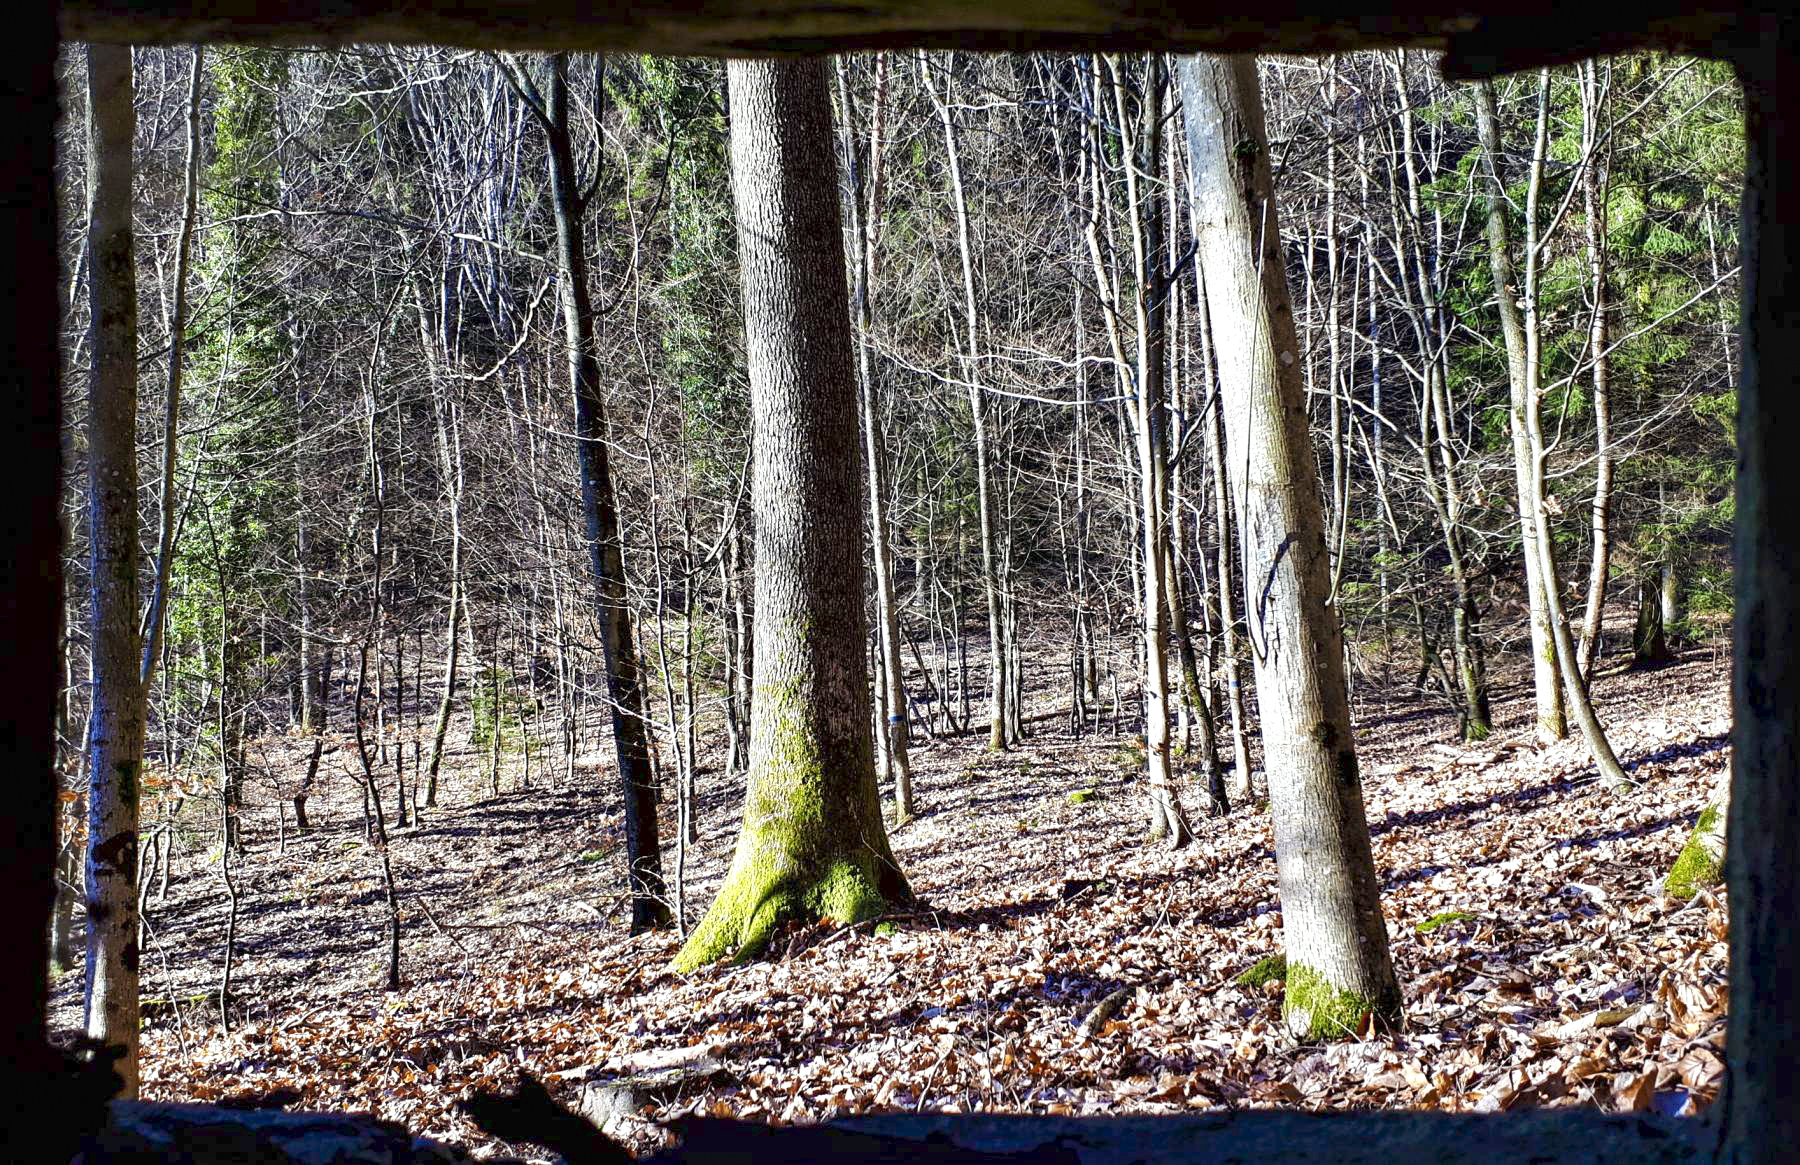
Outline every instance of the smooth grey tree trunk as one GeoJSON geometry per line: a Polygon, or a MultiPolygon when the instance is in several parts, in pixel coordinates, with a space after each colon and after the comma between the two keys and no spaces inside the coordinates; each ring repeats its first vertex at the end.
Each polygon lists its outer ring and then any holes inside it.
{"type": "Polygon", "coordinates": [[[715,901],[676,959],[678,970],[756,953],[786,918],[821,918],[847,924],[873,917],[911,893],[889,849],[874,773],[865,628],[857,397],[826,68],[816,57],[770,61],[731,60],[728,68],[732,166],[751,396],[756,563],[755,687],[753,695],[750,769],[742,827],[732,865],[715,901]]]}
{"type": "Polygon", "coordinates": [[[1611,358],[1608,223],[1607,209],[1610,186],[1610,63],[1603,82],[1600,63],[1591,61],[1581,68],[1585,166],[1581,175],[1585,221],[1585,236],[1593,303],[1588,342],[1595,427],[1595,481],[1590,510],[1591,536],[1589,572],[1579,646],[1581,676],[1590,682],[1601,647],[1605,600],[1611,559],[1611,495],[1614,472],[1610,408],[1611,358]],[[1602,137],[1609,143],[1602,152],[1602,137]]]}
{"type": "MultiPolygon", "coordinates": [[[[961,263],[964,318],[964,365],[973,436],[982,578],[987,617],[990,663],[989,750],[1002,751],[1010,745],[1008,698],[1011,688],[1004,638],[1001,588],[1004,581],[997,561],[1000,536],[994,511],[992,454],[979,358],[980,314],[976,290],[967,201],[953,111],[950,78],[946,75],[944,95],[940,96],[927,73],[922,78],[939,115],[944,137],[961,263]]],[[[946,57],[946,65],[953,64],[954,55],[946,57]]],[[[921,57],[921,69],[929,67],[921,57]]]]}
{"type": "MultiPolygon", "coordinates": [[[[465,482],[458,403],[440,390],[433,393],[433,407],[440,466],[446,488],[446,516],[450,534],[443,687],[433,721],[430,751],[424,781],[424,805],[434,809],[438,803],[439,776],[458,684],[459,659],[463,617],[466,606],[464,590],[462,507],[465,482]]],[[[429,375],[434,383],[438,382],[437,346],[430,336],[422,294],[416,300],[429,375]]]]}
{"type": "Polygon", "coordinates": [[[1190,57],[1182,60],[1181,79],[1193,174],[1196,230],[1215,339],[1229,471],[1240,498],[1249,637],[1255,665],[1276,846],[1288,975],[1284,1012],[1290,1030],[1311,1039],[1352,1034],[1371,1016],[1384,1024],[1398,1019],[1401,999],[1388,951],[1350,721],[1341,627],[1329,601],[1330,567],[1320,494],[1307,427],[1307,408],[1271,176],[1256,65],[1253,58],[1190,57]]]}
{"type": "Polygon", "coordinates": [[[1483,152],[1481,180],[1487,192],[1487,230],[1490,263],[1508,363],[1510,392],[1509,425],[1513,446],[1520,535],[1523,547],[1525,587],[1528,599],[1537,729],[1540,740],[1560,740],[1567,736],[1567,721],[1558,674],[1541,558],[1536,549],[1537,529],[1534,523],[1530,448],[1526,428],[1527,397],[1535,390],[1528,369],[1527,339],[1519,305],[1521,289],[1515,270],[1506,213],[1505,185],[1500,166],[1502,155],[1492,82],[1484,80],[1473,87],[1477,126],[1483,152]]]}
{"type": "Polygon", "coordinates": [[[87,430],[90,579],[89,608],[93,697],[88,739],[89,809],[86,872],[86,1031],[89,1036],[123,1052],[114,1065],[123,1081],[119,1096],[134,1100],[138,1093],[139,1002],[138,997],[139,923],[137,904],[139,789],[146,723],[138,608],[137,317],[132,210],[132,154],[135,129],[131,48],[96,44],[87,47],[89,198],[89,412],[87,430]]]}
{"type": "Polygon", "coordinates": [[[1135,320],[1134,415],[1139,484],[1142,637],[1146,775],[1149,794],[1149,837],[1177,847],[1187,844],[1193,836],[1180,806],[1173,777],[1169,712],[1169,597],[1165,572],[1169,569],[1165,422],[1167,333],[1166,320],[1167,282],[1160,273],[1163,243],[1159,200],[1145,188],[1160,160],[1165,75],[1154,57],[1146,68],[1141,123],[1134,127],[1128,117],[1122,61],[1111,61],[1112,93],[1121,134],[1133,264],[1133,313],[1135,320]]]}
{"type": "Polygon", "coordinates": [[[872,291],[876,261],[874,248],[881,211],[880,184],[881,141],[888,61],[884,55],[877,64],[876,92],[869,133],[869,172],[865,178],[857,165],[859,145],[852,121],[852,97],[840,59],[838,79],[844,116],[844,155],[849,171],[849,233],[852,245],[853,299],[857,332],[857,373],[863,429],[866,487],[879,640],[877,681],[885,712],[878,752],[894,791],[896,827],[907,823],[914,815],[910,754],[910,722],[901,653],[898,603],[896,598],[888,498],[887,449],[872,359],[873,302],[872,291]],[[860,200],[867,193],[866,219],[860,200]]]}

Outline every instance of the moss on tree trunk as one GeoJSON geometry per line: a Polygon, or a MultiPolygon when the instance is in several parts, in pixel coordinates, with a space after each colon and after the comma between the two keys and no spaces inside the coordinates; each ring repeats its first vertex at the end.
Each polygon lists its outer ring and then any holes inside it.
{"type": "Polygon", "coordinates": [[[751,387],[756,620],[749,776],[743,823],[734,860],[716,901],[674,961],[678,971],[756,954],[784,921],[819,919],[848,924],[871,918],[911,894],[887,843],[875,775],[866,659],[858,427],[830,116],[823,63],[809,60],[730,62],[731,141],[751,387]]]}
{"type": "Polygon", "coordinates": [[[690,936],[675,960],[675,969],[685,972],[722,959],[744,960],[760,952],[781,924],[791,920],[827,920],[848,926],[880,915],[889,903],[910,900],[911,890],[894,860],[885,835],[869,748],[833,753],[824,744],[816,720],[805,715],[803,702],[759,686],[756,703],[780,705],[768,731],[759,723],[753,733],[752,774],[743,827],[728,877],[700,926],[690,936]]]}

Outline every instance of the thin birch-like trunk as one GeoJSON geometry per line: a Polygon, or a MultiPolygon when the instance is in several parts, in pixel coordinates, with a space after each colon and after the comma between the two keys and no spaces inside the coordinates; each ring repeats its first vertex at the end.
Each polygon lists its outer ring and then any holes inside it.
{"type": "Polygon", "coordinates": [[[1563,689],[1558,680],[1557,658],[1541,557],[1535,544],[1539,533],[1533,515],[1533,479],[1526,416],[1529,396],[1536,390],[1529,373],[1528,339],[1521,311],[1521,287],[1514,263],[1501,165],[1502,155],[1493,84],[1485,79],[1473,87],[1477,129],[1483,156],[1480,179],[1487,192],[1486,225],[1490,263],[1507,358],[1510,390],[1509,418],[1531,640],[1537,731],[1540,741],[1561,740],[1568,735],[1563,689]]]}
{"type": "Polygon", "coordinates": [[[960,150],[950,103],[953,55],[946,58],[945,93],[940,96],[929,75],[929,63],[921,57],[921,78],[939,115],[944,140],[961,265],[963,300],[964,369],[971,418],[976,479],[982,580],[987,613],[990,664],[989,749],[1000,752],[1009,746],[1007,699],[1010,689],[1002,621],[1000,581],[996,559],[998,542],[992,484],[992,452],[978,359],[980,310],[975,286],[973,249],[960,150]]]}
{"type": "Polygon", "coordinates": [[[121,1052],[113,1066],[122,1082],[118,1097],[136,1100],[139,1084],[139,917],[137,909],[139,790],[146,726],[146,704],[138,610],[137,318],[132,201],[132,153],[136,122],[133,104],[132,50],[127,46],[92,44],[87,47],[89,304],[89,404],[87,425],[90,654],[93,688],[88,735],[88,844],[85,879],[87,923],[85,1028],[88,1036],[121,1052]]]}

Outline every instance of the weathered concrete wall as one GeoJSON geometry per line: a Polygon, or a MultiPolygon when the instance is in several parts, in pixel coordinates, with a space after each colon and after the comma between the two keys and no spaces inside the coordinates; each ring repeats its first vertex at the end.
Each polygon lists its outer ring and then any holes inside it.
{"type": "MultiPolygon", "coordinates": [[[[1460,1165],[1681,1165],[1711,1158],[1712,1130],[1702,1122],[1650,1116],[1609,1116],[1589,1111],[1561,1110],[1489,1115],[1371,1112],[1322,1115],[1261,1111],[1161,1117],[1080,1118],[922,1114],[870,1115],[816,1127],[777,1127],[726,1120],[695,1119],[682,1123],[683,1143],[653,1160],[664,1165],[785,1165],[812,1162],[849,1165],[912,1161],[936,1165],[1125,1165],[1156,1162],[1230,1165],[1460,1165]]],[[[442,1165],[461,1165],[474,1159],[372,1117],[120,1102],[80,1165],[442,1165]]],[[[595,1165],[614,1156],[602,1154],[570,1165],[595,1165]]]]}

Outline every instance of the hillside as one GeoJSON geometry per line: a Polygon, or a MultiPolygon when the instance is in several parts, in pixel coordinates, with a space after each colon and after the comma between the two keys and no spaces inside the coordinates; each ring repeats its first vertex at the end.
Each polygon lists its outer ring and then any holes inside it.
{"type": "MultiPolygon", "coordinates": [[[[920,743],[913,758],[922,816],[893,835],[894,849],[921,900],[915,910],[848,931],[798,930],[766,960],[677,978],[666,969],[677,935],[624,936],[618,802],[603,756],[584,757],[573,788],[535,787],[486,798],[478,750],[452,755],[446,805],[396,833],[392,850],[404,919],[403,992],[383,992],[385,904],[354,781],[328,756],[309,834],[278,839],[271,789],[253,781],[244,813],[247,853],[231,860],[238,909],[230,1033],[217,1022],[227,906],[212,829],[217,807],[188,802],[167,902],[150,897],[144,962],[146,1097],[368,1110],[448,1141],[485,1144],[454,1104],[475,1086],[504,1087],[521,1068],[545,1078],[570,1105],[586,1102],[639,1150],[659,1143],[657,1125],[689,1111],[793,1122],[877,1109],[1102,1113],[1191,1111],[1219,1106],[1503,1108],[1572,1105],[1694,1113],[1711,1101],[1721,1068],[1725,959],[1723,899],[1662,900],[1657,885],[1729,757],[1727,683],[1720,657],[1705,648],[1660,671],[1605,673],[1595,687],[1616,748],[1642,787],[1623,798],[1599,789],[1577,740],[1540,751],[1526,737],[1529,691],[1519,676],[1499,684],[1495,736],[1477,745],[1453,745],[1454,717],[1391,679],[1359,677],[1356,714],[1376,863],[1406,1004],[1407,1030],[1316,1047],[1294,1047],[1279,1024],[1280,985],[1238,986],[1233,978],[1279,948],[1279,911],[1267,815],[1245,806],[1224,820],[1200,817],[1197,790],[1183,793],[1200,842],[1178,853],[1140,845],[1144,807],[1125,740],[1068,737],[1058,716],[1041,717],[1023,748],[989,755],[975,738],[920,743]],[[628,1097],[605,1083],[632,1074],[655,1078],[628,1097]]],[[[730,855],[740,791],[714,771],[702,777],[701,836],[686,862],[687,918],[703,911],[730,855]]],[[[79,972],[59,982],[53,1024],[65,1032],[78,1023],[79,972]]],[[[675,836],[673,797],[663,807],[665,841],[675,836]]]]}

